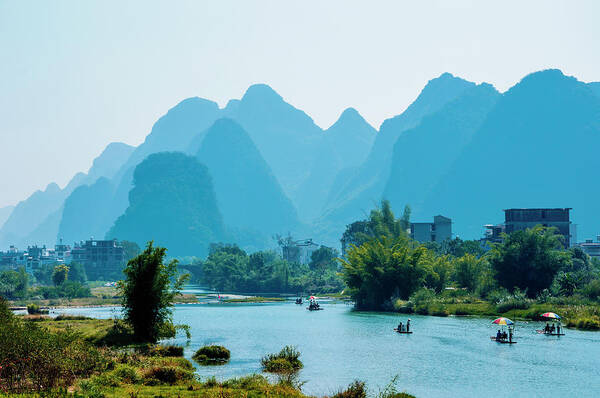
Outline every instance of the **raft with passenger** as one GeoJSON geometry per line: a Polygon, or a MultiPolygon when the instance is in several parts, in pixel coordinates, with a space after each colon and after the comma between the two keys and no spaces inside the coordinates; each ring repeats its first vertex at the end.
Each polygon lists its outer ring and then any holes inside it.
{"type": "Polygon", "coordinates": [[[501,317],[496,319],[491,323],[501,326],[502,330],[498,329],[498,333],[494,336],[490,336],[490,340],[502,344],[516,344],[517,342],[513,340],[514,330],[514,322],[509,319],[504,317],[501,317]],[[508,333],[506,332],[505,327],[508,328],[508,333]]]}
{"type": "Polygon", "coordinates": [[[515,344],[518,342],[516,341],[510,341],[506,339],[496,339],[498,338],[494,336],[490,336],[490,339],[493,341],[495,341],[502,344],[515,344]]]}
{"type": "Polygon", "coordinates": [[[410,330],[411,328],[411,323],[410,325],[411,320],[409,319],[408,319],[406,324],[403,324],[401,321],[398,326],[399,327],[392,329],[396,332],[402,334],[410,334],[414,333],[410,330]]]}
{"type": "Polygon", "coordinates": [[[539,334],[543,334],[549,336],[565,336],[564,329],[561,324],[561,317],[555,313],[551,312],[547,312],[539,316],[547,321],[551,321],[552,323],[551,327],[548,322],[543,330],[535,330],[539,334]]]}
{"type": "Polygon", "coordinates": [[[316,311],[323,310],[323,307],[322,309],[314,296],[311,296],[309,300],[309,306],[305,308],[308,309],[310,311],[316,311]]]}

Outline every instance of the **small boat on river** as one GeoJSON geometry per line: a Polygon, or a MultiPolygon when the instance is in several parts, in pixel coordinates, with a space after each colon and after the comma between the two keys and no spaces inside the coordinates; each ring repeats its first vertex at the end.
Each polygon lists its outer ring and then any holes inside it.
{"type": "Polygon", "coordinates": [[[310,306],[306,307],[309,311],[314,311],[323,310],[323,307],[322,309],[314,296],[311,296],[310,299],[309,305],[310,306]]]}
{"type": "Polygon", "coordinates": [[[407,324],[403,324],[401,321],[398,325],[398,327],[393,329],[396,332],[402,334],[410,334],[414,333],[410,330],[411,328],[411,321],[409,318],[406,323],[407,324]]]}
{"type": "Polygon", "coordinates": [[[546,332],[543,330],[537,330],[535,331],[539,334],[543,334],[549,336],[563,336],[566,334],[564,333],[558,333],[546,332]]]}
{"type": "Polygon", "coordinates": [[[564,329],[561,324],[561,317],[555,313],[551,312],[547,312],[540,315],[540,317],[546,320],[552,322],[551,326],[547,321],[545,328],[541,330],[535,330],[539,334],[543,334],[549,336],[565,336],[564,329]]]}
{"type": "Polygon", "coordinates": [[[507,318],[501,317],[496,319],[491,323],[501,326],[502,330],[498,329],[496,336],[490,336],[491,341],[494,341],[498,343],[505,344],[516,344],[517,342],[513,340],[514,330],[514,322],[507,318]],[[508,333],[506,332],[505,327],[508,328],[508,333]]]}
{"type": "Polygon", "coordinates": [[[498,339],[494,336],[492,336],[489,338],[493,341],[495,341],[502,344],[515,344],[518,342],[514,341],[510,341],[506,339],[498,339]]]}

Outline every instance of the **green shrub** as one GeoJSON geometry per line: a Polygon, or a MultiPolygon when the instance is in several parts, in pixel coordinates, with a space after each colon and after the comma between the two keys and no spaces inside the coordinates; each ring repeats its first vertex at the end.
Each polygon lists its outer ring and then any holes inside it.
{"type": "Polygon", "coordinates": [[[429,315],[437,316],[442,317],[447,317],[449,314],[442,304],[432,304],[428,306],[428,311],[429,315]]]}
{"type": "Polygon", "coordinates": [[[60,387],[70,386],[76,378],[88,377],[95,372],[106,369],[108,361],[100,351],[80,339],[78,335],[71,332],[51,333],[32,322],[25,322],[10,315],[5,303],[0,302],[0,365],[3,369],[0,373],[0,386],[4,387],[4,392],[13,393],[23,393],[49,390],[60,387]]]}
{"type": "Polygon", "coordinates": [[[32,303],[27,305],[27,310],[28,314],[34,315],[43,314],[48,314],[49,311],[47,310],[41,309],[39,305],[32,303]]]}
{"type": "Polygon", "coordinates": [[[54,318],[55,321],[74,320],[87,320],[94,319],[89,317],[78,315],[74,315],[60,314],[54,318]]]}
{"type": "Polygon", "coordinates": [[[230,358],[230,351],[226,348],[222,346],[216,345],[209,345],[202,347],[196,351],[192,358],[197,362],[203,365],[217,364],[221,364],[227,362],[230,358]]]}
{"type": "Polygon", "coordinates": [[[120,380],[118,376],[112,372],[103,373],[96,375],[91,378],[91,382],[95,385],[101,387],[117,387],[121,385],[120,380]]]}
{"type": "Polygon", "coordinates": [[[172,345],[146,345],[141,350],[144,355],[152,356],[167,357],[182,357],[184,352],[184,348],[180,346],[172,345]]]}
{"type": "Polygon", "coordinates": [[[600,279],[595,279],[590,282],[584,287],[583,292],[585,296],[592,300],[600,300],[600,279]]]}
{"type": "Polygon", "coordinates": [[[417,314],[425,315],[429,314],[428,306],[435,298],[435,292],[433,289],[423,288],[418,290],[410,296],[409,301],[412,307],[417,314]]]}
{"type": "Polygon", "coordinates": [[[145,370],[143,376],[146,385],[153,385],[157,382],[164,384],[175,384],[179,382],[183,382],[193,380],[194,375],[193,371],[174,366],[154,366],[145,370]]]}
{"type": "Polygon", "coordinates": [[[133,366],[124,364],[120,364],[111,372],[122,382],[128,384],[135,384],[140,382],[141,378],[137,371],[133,366]]]}
{"type": "Polygon", "coordinates": [[[600,323],[597,319],[589,318],[578,318],[580,319],[570,320],[567,323],[567,327],[576,327],[577,329],[586,330],[600,330],[600,323]]]}
{"type": "Polygon", "coordinates": [[[336,394],[331,397],[333,398],[367,398],[367,393],[365,385],[365,382],[360,381],[356,380],[349,385],[345,390],[341,391],[336,394]]]}
{"type": "Polygon", "coordinates": [[[302,362],[299,359],[300,353],[294,346],[285,346],[278,354],[268,354],[261,359],[261,364],[264,372],[279,373],[288,373],[300,370],[303,366],[302,362]]]}

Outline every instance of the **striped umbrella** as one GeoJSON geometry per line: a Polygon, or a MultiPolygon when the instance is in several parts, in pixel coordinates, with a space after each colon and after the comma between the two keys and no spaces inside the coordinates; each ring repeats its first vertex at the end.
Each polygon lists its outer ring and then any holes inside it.
{"type": "Polygon", "coordinates": [[[496,319],[492,322],[495,324],[502,325],[514,325],[514,322],[507,318],[501,317],[496,319]]]}
{"type": "Polygon", "coordinates": [[[555,313],[551,312],[549,312],[542,314],[541,317],[549,319],[553,319],[560,320],[561,318],[560,316],[555,313]]]}

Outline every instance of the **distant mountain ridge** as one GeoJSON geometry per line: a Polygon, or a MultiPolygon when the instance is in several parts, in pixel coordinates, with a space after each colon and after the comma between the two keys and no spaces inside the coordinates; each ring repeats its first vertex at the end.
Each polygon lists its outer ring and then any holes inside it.
{"type": "MultiPolygon", "coordinates": [[[[0,244],[49,243],[62,235],[66,241],[105,236],[143,240],[153,235],[134,230],[136,223],[152,228],[142,217],[148,210],[163,217],[157,209],[162,207],[182,224],[199,232],[179,246],[161,231],[154,234],[175,247],[173,253],[190,253],[195,244],[203,254],[210,240],[245,242],[257,249],[277,233],[314,238],[317,242],[336,246],[346,224],[362,218],[381,198],[388,198],[398,212],[406,203],[412,206],[414,219],[427,219],[439,213],[453,218],[455,233],[466,238],[479,238],[484,223],[502,221],[501,209],[511,206],[544,206],[573,207],[574,220],[580,225],[580,236],[595,236],[595,225],[600,222],[596,205],[590,199],[597,195],[590,172],[599,163],[592,149],[598,145],[600,83],[583,83],[554,69],[530,74],[502,95],[489,84],[476,84],[447,73],[429,81],[413,103],[402,113],[383,122],[378,133],[355,109],[348,107],[326,131],[317,126],[309,115],[288,103],[267,84],[251,85],[241,98],[230,100],[223,109],[212,101],[195,97],[181,101],[156,122],[143,144],[136,148],[111,143],[86,174],[78,173],[64,190],[52,184],[17,205],[0,229],[0,244]],[[161,169],[156,169],[159,186],[174,189],[171,183],[177,181],[184,186],[174,208],[153,186],[147,174],[141,185],[134,184],[136,170],[155,154],[178,152],[163,158],[161,169]],[[194,170],[193,180],[208,190],[208,179],[214,191],[214,200],[203,194],[204,202],[194,203],[182,164],[194,170]],[[138,195],[141,190],[166,200],[153,210],[150,196],[138,195]],[[205,205],[217,214],[219,221],[205,214],[205,205]],[[190,224],[179,213],[194,221],[190,224]],[[204,214],[198,219],[193,212],[204,214]]],[[[177,233],[177,227],[160,217],[172,234],[177,233]]]]}
{"type": "Polygon", "coordinates": [[[600,97],[594,95],[586,84],[557,70],[547,70],[528,75],[501,96],[460,156],[428,196],[423,205],[423,212],[445,214],[453,218],[456,234],[467,237],[476,237],[482,234],[483,224],[502,222],[503,216],[502,209],[514,207],[572,207],[579,237],[595,236],[600,220],[596,198],[600,193],[598,185],[590,182],[600,164],[597,149],[600,144],[600,97]]]}
{"type": "Polygon", "coordinates": [[[381,198],[389,177],[393,149],[393,145],[403,132],[418,125],[425,116],[436,112],[449,102],[455,99],[466,90],[475,86],[476,84],[454,76],[448,73],[444,73],[437,78],[430,80],[414,102],[401,114],[383,122],[367,158],[363,164],[353,170],[346,170],[335,179],[335,183],[330,190],[325,208],[318,223],[325,229],[336,235],[340,235],[345,225],[365,215],[381,198]]]}

